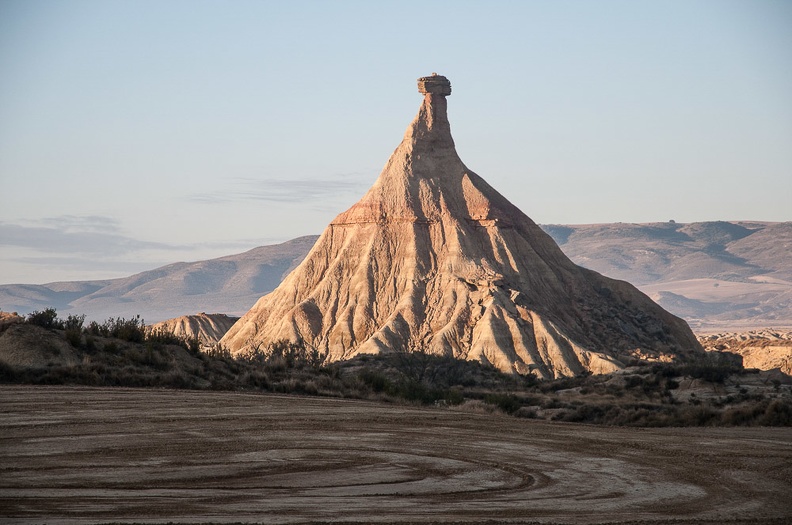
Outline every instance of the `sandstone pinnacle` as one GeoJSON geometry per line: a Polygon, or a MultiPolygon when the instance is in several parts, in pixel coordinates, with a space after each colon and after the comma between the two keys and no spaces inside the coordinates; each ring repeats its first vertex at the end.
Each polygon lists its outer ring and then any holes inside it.
{"type": "Polygon", "coordinates": [[[236,354],[283,339],[300,340],[337,360],[363,353],[422,351],[491,363],[503,371],[547,378],[569,376],[588,371],[604,374],[621,368],[628,359],[669,360],[686,353],[702,350],[688,326],[626,282],[616,281],[575,265],[531,219],[462,163],[456,151],[446,112],[450,83],[445,77],[435,75],[417,80],[424,99],[415,118],[377,180],[359,202],[333,219],[304,261],[274,291],[260,299],[228,332],[220,343],[236,354]]]}

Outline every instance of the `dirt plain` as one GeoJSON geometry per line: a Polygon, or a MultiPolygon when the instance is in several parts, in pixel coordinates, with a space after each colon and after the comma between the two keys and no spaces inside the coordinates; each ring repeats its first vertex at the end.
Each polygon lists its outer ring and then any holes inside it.
{"type": "Polygon", "coordinates": [[[304,523],[345,522],[368,523],[647,523],[656,524],[749,523],[792,523],[792,428],[697,428],[653,429],[604,427],[525,420],[504,416],[333,399],[242,393],[72,387],[0,386],[0,523],[304,523]]]}

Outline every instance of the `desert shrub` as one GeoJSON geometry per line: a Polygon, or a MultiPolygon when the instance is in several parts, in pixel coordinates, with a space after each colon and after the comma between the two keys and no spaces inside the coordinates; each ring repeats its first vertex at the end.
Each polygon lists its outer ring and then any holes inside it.
{"type": "Polygon", "coordinates": [[[146,340],[145,326],[143,321],[139,315],[130,319],[126,319],[121,317],[108,319],[105,323],[106,333],[111,337],[125,341],[136,343],[142,343],[146,340]]]}
{"type": "Polygon", "coordinates": [[[549,398],[544,401],[541,405],[542,408],[547,409],[554,409],[563,408],[568,405],[559,399],[554,397],[553,398],[549,398]]]}
{"type": "Polygon", "coordinates": [[[202,353],[210,358],[217,359],[232,359],[232,355],[230,351],[219,343],[218,343],[207,349],[202,353]]]}
{"type": "Polygon", "coordinates": [[[534,419],[538,417],[537,407],[533,406],[528,407],[524,406],[515,411],[512,415],[519,418],[534,419]]]}
{"type": "Polygon", "coordinates": [[[605,393],[611,395],[615,397],[622,397],[626,395],[625,388],[621,385],[613,383],[609,383],[604,386],[605,393]]]}
{"type": "Polygon", "coordinates": [[[65,331],[65,337],[68,343],[72,346],[76,348],[80,347],[82,343],[82,332],[79,330],[69,329],[65,331]]]}
{"type": "Polygon", "coordinates": [[[169,388],[184,389],[188,389],[195,388],[195,383],[193,379],[188,377],[183,371],[174,370],[161,377],[161,385],[169,388]]]}
{"type": "Polygon", "coordinates": [[[45,328],[62,328],[63,326],[62,322],[58,319],[56,310],[53,308],[47,308],[42,311],[35,311],[29,314],[26,319],[28,323],[45,328]]]}
{"type": "Polygon", "coordinates": [[[326,358],[326,354],[319,352],[316,348],[308,349],[303,341],[294,342],[286,340],[280,340],[269,344],[264,350],[257,344],[252,342],[248,345],[253,349],[239,358],[244,362],[255,365],[263,365],[274,372],[282,372],[293,369],[312,368],[317,370],[321,368],[326,358]]]}
{"type": "Polygon", "coordinates": [[[477,399],[466,399],[458,408],[463,411],[468,412],[483,414],[490,414],[494,413],[498,409],[493,405],[485,403],[481,400],[477,399]]]}
{"type": "Polygon", "coordinates": [[[166,370],[170,368],[170,359],[168,359],[168,355],[159,344],[147,342],[144,346],[129,349],[126,353],[126,357],[134,364],[143,366],[159,370],[166,370]]]}
{"type": "Polygon", "coordinates": [[[494,393],[485,395],[483,401],[488,404],[494,405],[507,414],[513,414],[522,407],[522,404],[516,396],[509,394],[494,393]]]}
{"type": "Polygon", "coordinates": [[[660,374],[649,374],[647,375],[634,375],[626,376],[625,381],[625,388],[629,390],[636,390],[641,392],[645,395],[649,397],[655,394],[662,393],[667,390],[668,379],[664,379],[664,376],[660,374]]]}
{"type": "Polygon", "coordinates": [[[446,390],[444,394],[443,400],[446,404],[453,405],[458,405],[464,402],[465,398],[463,393],[460,389],[456,388],[451,388],[446,390]]]}
{"type": "Polygon", "coordinates": [[[539,390],[546,393],[551,392],[557,392],[561,390],[566,390],[586,386],[592,373],[586,372],[579,375],[571,377],[566,377],[538,383],[539,390]]]}
{"type": "Polygon", "coordinates": [[[104,324],[100,324],[95,321],[91,321],[85,329],[86,333],[90,335],[106,337],[110,337],[109,328],[106,323],[104,324]]]}
{"type": "Polygon", "coordinates": [[[19,378],[17,373],[15,369],[11,366],[0,360],[0,383],[12,383],[16,382],[19,378]]]}
{"type": "Polygon", "coordinates": [[[272,387],[267,374],[259,370],[252,370],[241,375],[239,382],[245,386],[263,390],[268,390],[272,387]]]}
{"type": "Polygon", "coordinates": [[[721,417],[721,423],[728,426],[742,426],[753,425],[765,412],[767,408],[766,404],[762,404],[760,405],[756,405],[736,407],[728,409],[722,412],[721,417]]]}
{"type": "Polygon", "coordinates": [[[383,392],[387,390],[391,390],[393,386],[389,378],[384,374],[377,370],[374,370],[365,368],[357,374],[360,380],[375,392],[383,392]]]}
{"type": "Polygon", "coordinates": [[[165,345],[171,345],[180,346],[194,355],[198,355],[201,347],[200,341],[197,336],[190,338],[179,336],[165,329],[160,328],[155,330],[147,330],[145,336],[146,344],[151,343],[165,345]]]}
{"type": "Polygon", "coordinates": [[[611,410],[618,410],[618,408],[611,405],[597,405],[590,404],[579,406],[560,412],[551,419],[572,422],[600,422],[607,418],[607,413],[611,410]]]}
{"type": "Polygon", "coordinates": [[[83,324],[85,319],[85,315],[74,315],[70,314],[62,324],[65,331],[65,336],[67,340],[73,347],[78,348],[82,345],[82,340],[83,324]]]}
{"type": "Polygon", "coordinates": [[[698,405],[690,407],[681,407],[676,413],[676,418],[671,422],[672,426],[706,426],[715,424],[720,418],[719,413],[710,407],[705,405],[698,405]]]}
{"type": "Polygon", "coordinates": [[[757,424],[765,426],[792,426],[792,401],[776,399],[768,403],[767,407],[762,415],[758,419],[757,424]]]}
{"type": "Polygon", "coordinates": [[[185,340],[187,350],[194,355],[198,355],[200,353],[201,345],[199,338],[196,336],[185,340]]]}
{"type": "Polygon", "coordinates": [[[418,402],[424,404],[432,404],[443,396],[436,395],[436,391],[423,382],[414,380],[407,380],[399,383],[394,390],[393,394],[406,400],[418,402]]]}
{"type": "Polygon", "coordinates": [[[146,331],[146,342],[165,344],[171,344],[181,346],[185,346],[185,338],[176,335],[170,331],[160,328],[159,329],[146,331]]]}
{"type": "Polygon", "coordinates": [[[66,319],[63,323],[63,327],[66,331],[71,330],[82,332],[85,319],[86,315],[77,315],[69,314],[66,319]]]}
{"type": "Polygon", "coordinates": [[[731,354],[716,352],[711,352],[700,356],[689,362],[679,366],[678,371],[678,375],[683,375],[715,383],[723,383],[730,375],[739,373],[743,370],[740,364],[731,354]]]}

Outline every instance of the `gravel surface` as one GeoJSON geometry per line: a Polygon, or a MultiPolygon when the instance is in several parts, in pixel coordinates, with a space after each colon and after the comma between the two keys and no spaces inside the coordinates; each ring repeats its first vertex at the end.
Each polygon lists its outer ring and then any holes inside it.
{"type": "Polygon", "coordinates": [[[730,523],[792,523],[792,428],[721,428],[631,429],[552,423],[442,409],[415,408],[345,400],[238,393],[67,387],[0,386],[0,523],[301,523],[310,522],[443,523],[730,523]]]}

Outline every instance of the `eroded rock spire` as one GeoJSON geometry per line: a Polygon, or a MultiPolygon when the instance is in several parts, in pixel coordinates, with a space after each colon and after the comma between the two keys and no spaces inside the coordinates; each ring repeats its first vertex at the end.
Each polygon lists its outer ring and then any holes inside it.
{"type": "Polygon", "coordinates": [[[575,265],[532,220],[463,164],[455,149],[448,122],[446,98],[452,90],[447,78],[434,75],[418,79],[419,91],[425,96],[418,113],[373,186],[358,202],[331,222],[304,261],[271,293],[263,298],[228,331],[220,344],[237,354],[283,339],[302,342],[338,361],[360,353],[423,351],[491,363],[503,371],[549,378],[615,371],[628,359],[666,359],[702,350],[686,323],[658,306],[630,284],[613,280],[575,265]]]}

